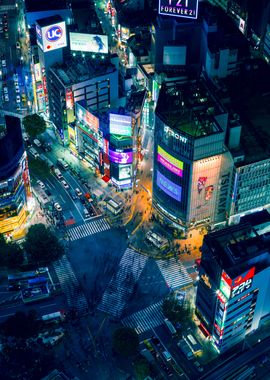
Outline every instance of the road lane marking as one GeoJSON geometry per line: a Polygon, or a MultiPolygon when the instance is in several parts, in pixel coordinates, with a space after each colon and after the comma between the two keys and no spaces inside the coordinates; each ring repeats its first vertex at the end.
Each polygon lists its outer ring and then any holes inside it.
{"type": "Polygon", "coordinates": [[[1,318],[12,316],[16,314],[14,313],[10,313],[12,314],[0,315],[0,319],[1,318]]]}
{"type": "Polygon", "coordinates": [[[54,304],[43,305],[45,306],[41,306],[38,308],[44,308],[57,305],[56,303],[52,303],[54,304]]]}

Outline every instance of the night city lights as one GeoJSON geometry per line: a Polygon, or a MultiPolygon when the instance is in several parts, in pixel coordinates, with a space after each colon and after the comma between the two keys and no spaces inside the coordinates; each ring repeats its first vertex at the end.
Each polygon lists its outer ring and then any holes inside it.
{"type": "Polygon", "coordinates": [[[252,379],[269,380],[270,352],[270,68],[270,0],[12,0],[0,0],[0,286],[0,380],[113,380],[237,380],[252,379]]]}

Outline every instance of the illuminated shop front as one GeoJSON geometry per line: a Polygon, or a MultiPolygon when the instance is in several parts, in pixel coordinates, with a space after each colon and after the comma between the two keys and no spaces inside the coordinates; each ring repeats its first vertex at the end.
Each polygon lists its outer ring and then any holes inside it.
{"type": "Polygon", "coordinates": [[[6,117],[7,125],[7,134],[0,141],[0,147],[2,152],[6,150],[5,146],[12,146],[12,147],[5,157],[5,161],[1,159],[0,182],[0,233],[2,233],[15,237],[23,236],[25,226],[29,212],[31,195],[31,191],[27,157],[23,147],[19,119],[12,117],[6,117]],[[9,153],[12,149],[12,154],[9,153]]]}

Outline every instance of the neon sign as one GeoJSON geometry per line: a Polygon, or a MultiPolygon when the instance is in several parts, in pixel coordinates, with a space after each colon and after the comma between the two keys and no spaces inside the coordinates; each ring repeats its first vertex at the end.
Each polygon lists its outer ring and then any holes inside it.
{"type": "Polygon", "coordinates": [[[255,267],[252,267],[252,268],[232,281],[232,287],[231,298],[233,298],[248,289],[252,286],[252,282],[255,272],[255,267]]]}
{"type": "Polygon", "coordinates": [[[183,162],[175,158],[168,153],[159,146],[158,147],[158,151],[157,158],[158,162],[159,162],[170,171],[178,176],[182,177],[183,173],[183,162]]]}
{"type": "Polygon", "coordinates": [[[164,126],[164,131],[166,135],[171,136],[176,139],[179,140],[184,143],[187,143],[187,138],[177,133],[169,127],[168,126],[164,126]]]}
{"type": "Polygon", "coordinates": [[[157,172],[157,183],[158,187],[168,195],[174,199],[180,202],[181,200],[181,196],[182,190],[181,186],[177,185],[171,181],[163,175],[158,171],[157,172]]]}
{"type": "Polygon", "coordinates": [[[174,16],[187,18],[196,19],[198,16],[198,0],[159,0],[159,14],[169,16],[174,16]]]}

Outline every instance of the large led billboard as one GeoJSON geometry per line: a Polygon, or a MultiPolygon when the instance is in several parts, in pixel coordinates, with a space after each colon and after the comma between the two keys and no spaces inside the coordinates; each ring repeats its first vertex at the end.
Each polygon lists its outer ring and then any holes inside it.
{"type": "Polygon", "coordinates": [[[108,36],[106,35],[87,34],[81,33],[77,33],[71,32],[70,34],[69,32],[70,40],[70,50],[77,51],[87,52],[98,53],[107,54],[108,52],[108,36]]]}
{"type": "Polygon", "coordinates": [[[232,298],[240,294],[251,287],[253,278],[255,273],[255,266],[250,269],[232,280],[224,270],[222,273],[220,285],[220,289],[227,299],[232,298]]]}
{"type": "Polygon", "coordinates": [[[171,16],[187,18],[196,19],[198,16],[198,4],[199,0],[159,0],[159,13],[160,15],[171,16]]]}
{"type": "Polygon", "coordinates": [[[171,65],[178,66],[176,65],[182,66],[186,64],[186,46],[164,46],[163,53],[163,64],[166,65],[171,65]]]}
{"type": "Polygon", "coordinates": [[[109,122],[110,134],[120,135],[125,136],[132,136],[132,120],[130,116],[109,113],[109,122]]]}
{"type": "Polygon", "coordinates": [[[181,200],[181,196],[182,190],[181,186],[177,185],[171,181],[163,175],[158,171],[157,172],[157,183],[158,187],[168,195],[174,199],[180,202],[181,200]]]}
{"type": "Polygon", "coordinates": [[[62,48],[67,46],[66,29],[66,26],[64,21],[61,21],[55,24],[43,27],[36,25],[37,43],[40,48],[45,52],[52,51],[57,49],[62,48]]]}
{"type": "Polygon", "coordinates": [[[78,121],[82,122],[93,130],[93,131],[98,132],[99,130],[99,119],[91,113],[78,103],[76,101],[76,117],[78,120],[78,121]]]}
{"type": "Polygon", "coordinates": [[[178,176],[182,177],[183,175],[183,162],[177,159],[168,153],[163,149],[159,146],[158,145],[157,158],[158,162],[159,162],[170,171],[178,176]]]}
{"type": "Polygon", "coordinates": [[[128,164],[132,163],[133,158],[133,154],[132,150],[119,151],[115,151],[110,149],[109,152],[110,161],[114,163],[123,164],[128,164]]]}
{"type": "Polygon", "coordinates": [[[132,165],[130,164],[126,165],[119,165],[119,180],[131,178],[132,176],[132,165]]]}

